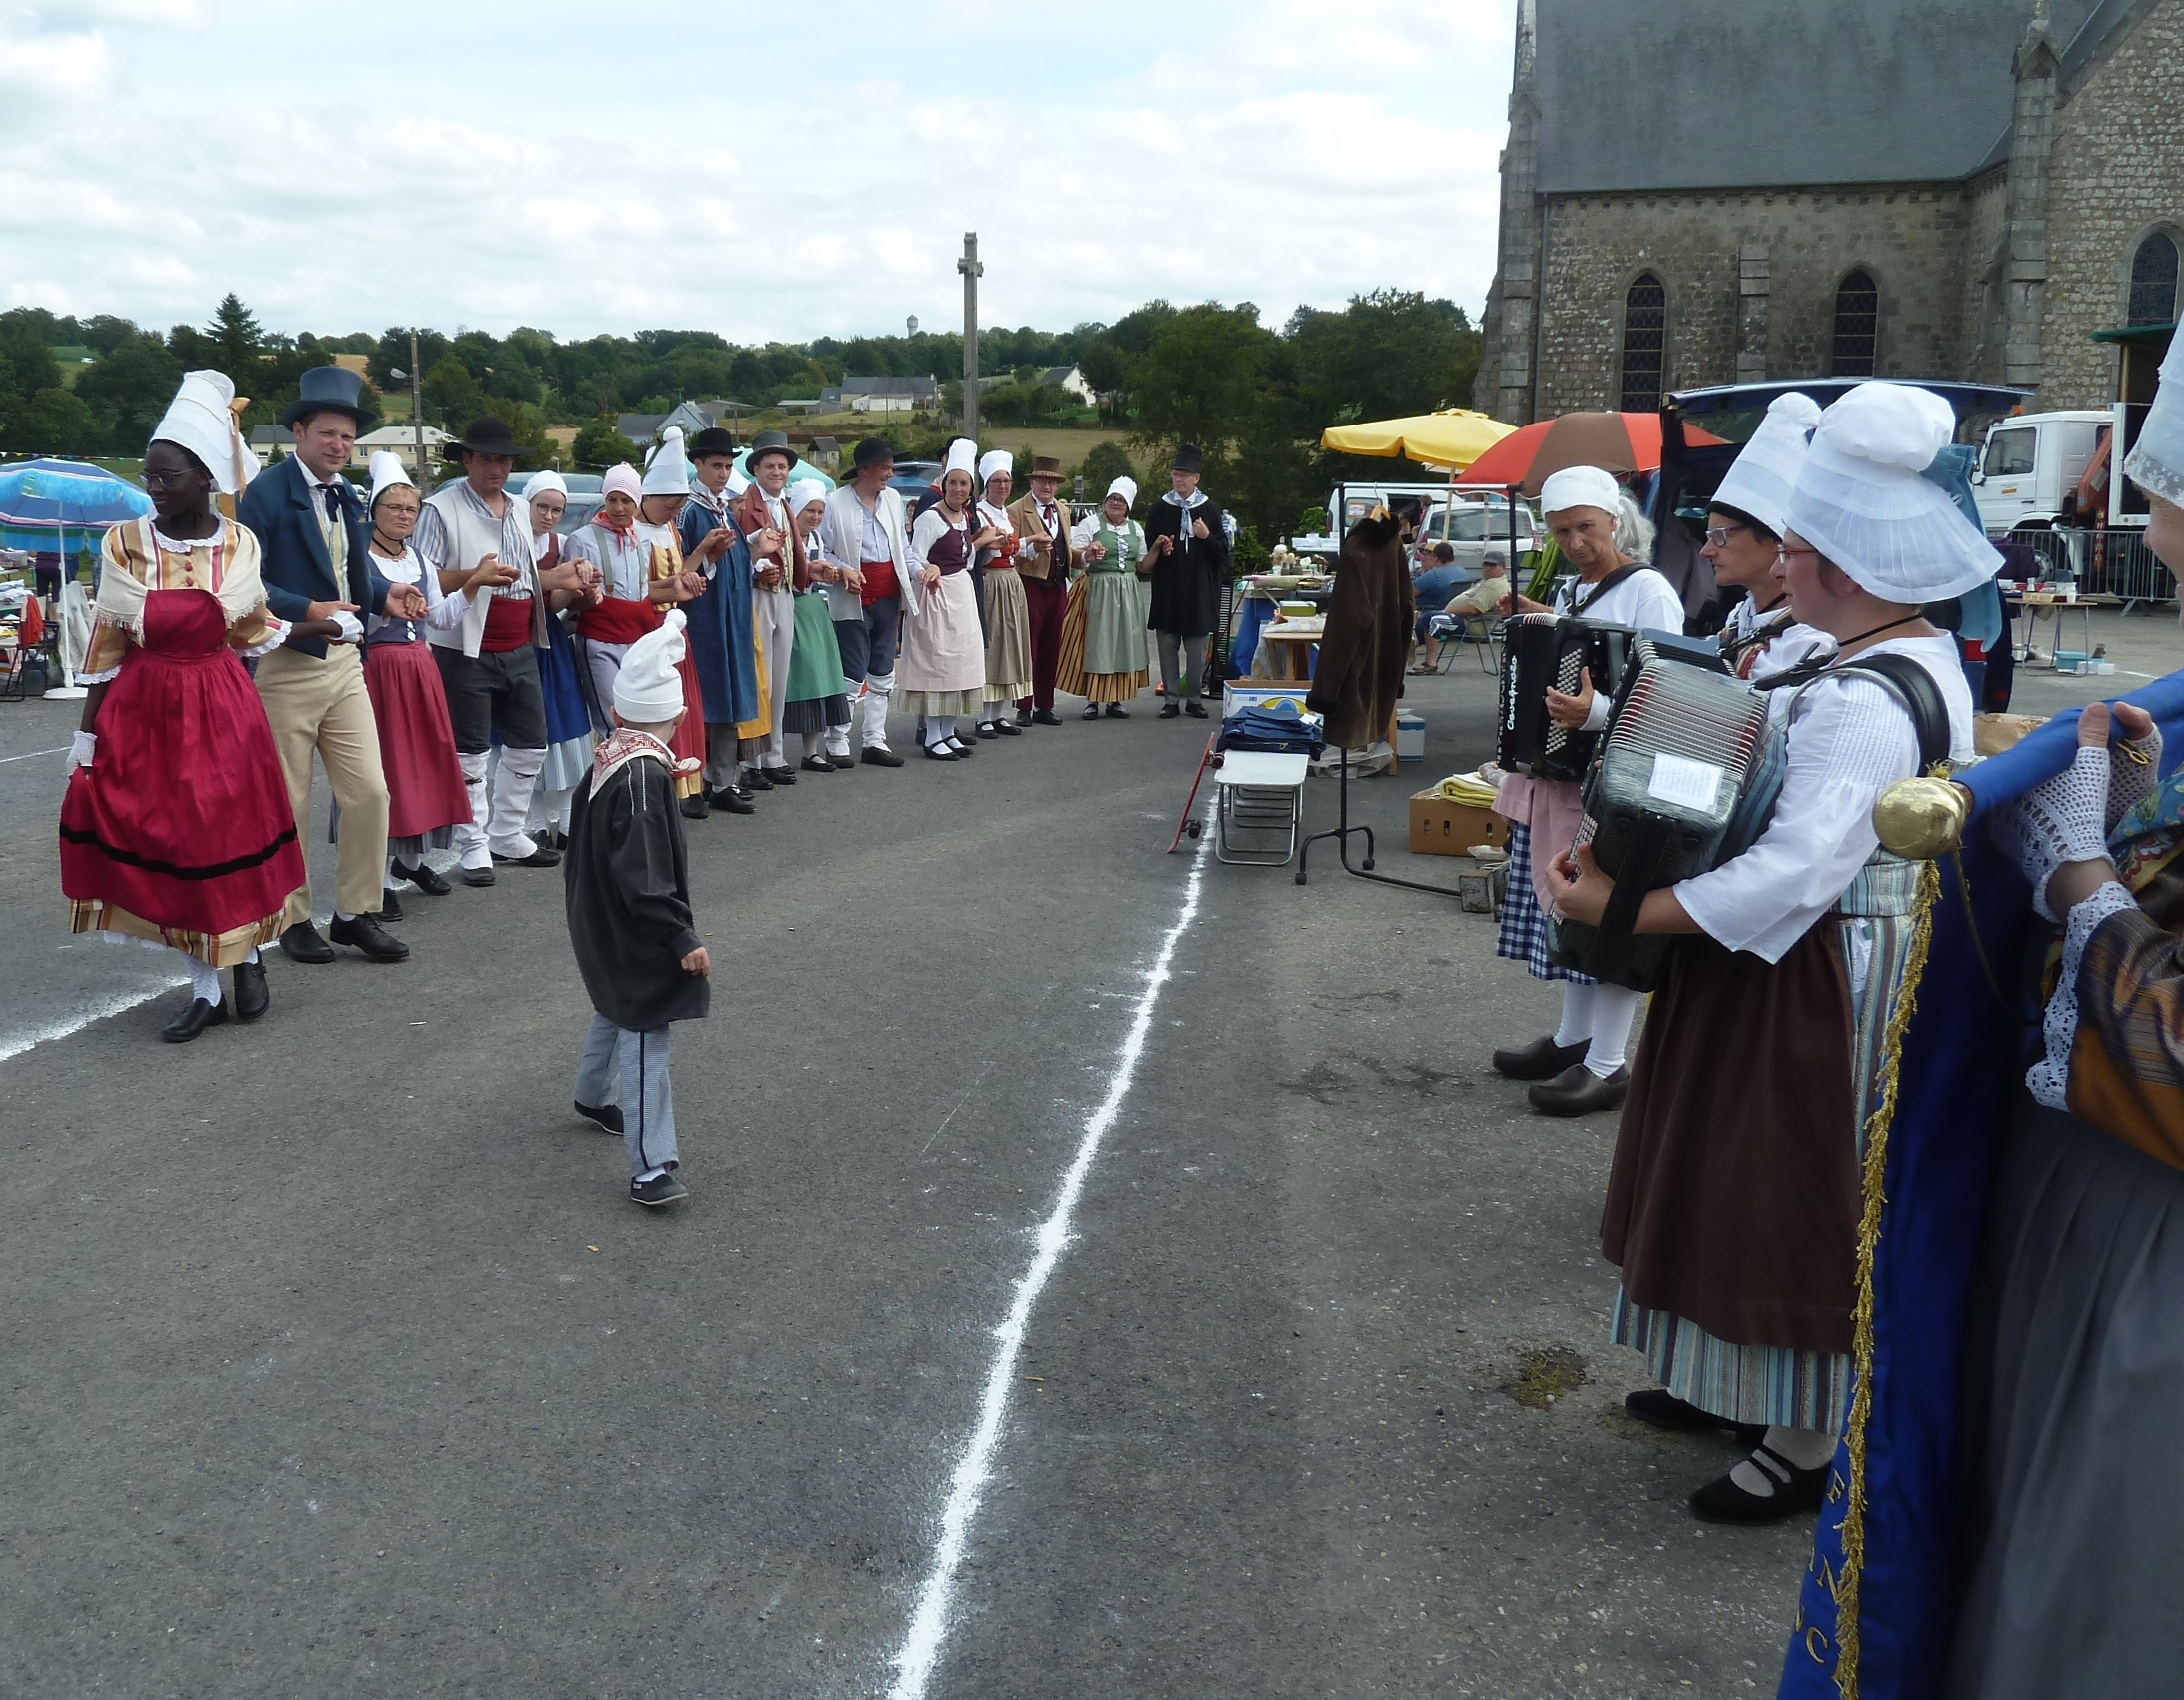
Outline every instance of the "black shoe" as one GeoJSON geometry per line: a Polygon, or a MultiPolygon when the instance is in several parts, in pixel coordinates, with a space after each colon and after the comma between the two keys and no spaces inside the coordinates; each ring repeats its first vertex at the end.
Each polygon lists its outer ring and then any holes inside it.
{"type": "Polygon", "coordinates": [[[1006,737],[1014,737],[1023,735],[1021,729],[1011,721],[1005,719],[994,722],[991,728],[991,734],[1006,737]]]}
{"type": "Polygon", "coordinates": [[[1180,705],[1173,701],[1164,702],[1158,713],[1158,718],[1165,720],[1180,717],[1182,711],[1180,705]]]}
{"type": "Polygon", "coordinates": [[[1050,709],[1040,709],[1035,711],[1032,717],[1032,722],[1037,724],[1057,727],[1063,724],[1059,716],[1050,709]]]}
{"type": "Polygon", "coordinates": [[[958,759],[969,759],[975,755],[975,744],[962,739],[959,734],[951,734],[950,738],[944,741],[943,747],[949,748],[958,759]]]}
{"type": "Polygon", "coordinates": [[[1184,700],[1182,707],[1185,714],[1195,718],[1207,718],[1207,710],[1200,699],[1194,697],[1184,700]]]}
{"type": "Polygon", "coordinates": [[[1629,1414],[1652,1428],[1674,1432],[1730,1432],[1746,1447],[1755,1446],[1765,1437],[1765,1425],[1741,1424],[1706,1411],[1660,1388],[1632,1392],[1624,1402],[1629,1414]]]}
{"type": "Polygon", "coordinates": [[[753,768],[745,770],[741,783],[746,790],[751,792],[768,791],[774,788],[771,779],[761,770],[753,768]]]}
{"type": "Polygon", "coordinates": [[[1033,724],[1034,719],[1033,712],[1028,709],[1020,709],[1016,715],[1014,723],[1019,727],[1025,727],[1033,724]]]}
{"type": "Polygon", "coordinates": [[[309,920],[290,926],[281,934],[279,942],[284,953],[296,962],[309,964],[326,964],[335,961],[335,952],[309,920]]]}
{"type": "Polygon", "coordinates": [[[688,1189],[670,1171],[649,1181],[631,1180],[629,1194],[632,1202],[651,1207],[662,1207],[687,1198],[689,1194],[688,1189]]]}
{"type": "Polygon", "coordinates": [[[1804,1513],[1816,1512],[1824,1502],[1833,1461],[1810,1469],[1799,1469],[1761,1442],[1753,1451],[1750,1462],[1774,1482],[1774,1491],[1766,1495],[1752,1494],[1727,1474],[1693,1492],[1688,1501],[1694,1516],[1706,1522],[1747,1526],[1774,1524],[1804,1513]]]}
{"type": "Polygon", "coordinates": [[[943,745],[928,745],[923,746],[923,753],[929,759],[952,762],[960,759],[954,750],[943,745]]]}
{"type": "Polygon", "coordinates": [[[394,868],[397,876],[410,882],[425,894],[436,897],[448,895],[452,892],[452,885],[443,875],[421,862],[413,867],[397,863],[394,868]]]}
{"type": "Polygon", "coordinates": [[[713,811],[752,816],[755,812],[754,802],[737,788],[713,790],[710,795],[709,806],[713,811]]]}
{"type": "Polygon", "coordinates": [[[885,747],[868,745],[862,749],[859,759],[862,764],[899,768],[904,765],[905,759],[885,747]]]}
{"type": "Polygon", "coordinates": [[[237,1022],[247,1024],[263,1017],[269,1005],[270,997],[263,963],[244,962],[237,965],[233,972],[233,1015],[237,1022]]]}
{"type": "MultiPolygon", "coordinates": [[[[686,820],[699,821],[708,817],[709,806],[703,794],[694,794],[680,800],[680,812],[686,820]]],[[[553,853],[557,862],[559,853],[553,853]]]]}
{"type": "Polygon", "coordinates": [[[332,942],[357,949],[373,961],[394,962],[407,959],[411,953],[408,944],[385,932],[372,916],[360,915],[350,920],[335,919],[331,924],[328,935],[332,942]]]}
{"type": "Polygon", "coordinates": [[[466,886],[477,888],[490,887],[496,883],[496,876],[491,866],[480,868],[464,867],[460,869],[460,878],[466,886]]]}
{"type": "Polygon", "coordinates": [[[383,889],[383,902],[381,910],[376,913],[376,918],[383,922],[399,921],[404,917],[398,894],[390,887],[383,889]]]}
{"type": "Polygon", "coordinates": [[[498,864],[535,868],[548,868],[557,867],[562,859],[559,852],[543,846],[536,845],[531,853],[523,857],[509,857],[494,853],[491,859],[498,864]]]}
{"type": "Polygon", "coordinates": [[[1628,1066],[1621,1066],[1607,1078],[1599,1077],[1581,1061],[1550,1080],[1538,1082],[1528,1088],[1527,1099],[1535,1111],[1553,1116],[1574,1117],[1620,1107],[1628,1094],[1630,1079],[1628,1066]]]}
{"type": "Polygon", "coordinates": [[[764,777],[776,787],[792,786],[798,781],[795,771],[788,767],[782,766],[764,770],[764,777]]]}
{"type": "Polygon", "coordinates": [[[829,773],[835,771],[835,764],[823,754],[816,754],[802,758],[800,765],[801,770],[816,773],[829,773]]]}
{"type": "Polygon", "coordinates": [[[577,1100],[573,1107],[579,1115],[604,1130],[617,1135],[625,1133],[625,1126],[621,1108],[615,1105],[589,1106],[577,1100]]]}
{"type": "Polygon", "coordinates": [[[976,723],[974,727],[974,734],[979,739],[987,741],[995,741],[1000,734],[994,725],[987,723],[976,723]]]}
{"type": "Polygon", "coordinates": [[[1105,712],[1106,718],[1117,719],[1126,719],[1130,717],[1127,711],[1118,703],[1106,704],[1105,712]]]}
{"type": "Polygon", "coordinates": [[[226,1000],[216,1005],[194,997],[188,1007],[161,1029],[161,1037],[166,1042],[179,1044],[193,1041],[206,1027],[224,1024],[230,1019],[226,1000]]]}
{"type": "Polygon", "coordinates": [[[1567,1046],[1557,1045],[1551,1033],[1522,1047],[1495,1050],[1492,1057],[1492,1068],[1507,1078],[1524,1081],[1549,1080],[1559,1075],[1574,1064],[1582,1062],[1589,1048],[1589,1040],[1567,1046]]]}

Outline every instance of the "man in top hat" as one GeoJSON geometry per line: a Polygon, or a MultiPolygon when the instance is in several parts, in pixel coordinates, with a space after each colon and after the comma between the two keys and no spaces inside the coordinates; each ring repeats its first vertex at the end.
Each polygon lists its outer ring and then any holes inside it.
{"type": "Polygon", "coordinates": [[[1159,712],[1164,719],[1186,712],[1195,717],[1206,717],[1199,695],[1209,638],[1218,627],[1220,592],[1228,570],[1230,547],[1224,515],[1199,487],[1203,465],[1202,450],[1193,443],[1180,444],[1171,467],[1171,491],[1151,507],[1144,524],[1152,570],[1149,627],[1157,634],[1165,701],[1159,712]]]}
{"type": "Polygon", "coordinates": [[[705,794],[712,810],[741,814],[754,813],[750,790],[741,780],[736,727],[758,716],[758,684],[754,655],[755,569],[750,540],[744,536],[728,493],[736,444],[730,430],[712,425],[699,431],[687,445],[694,476],[677,527],[685,565],[706,577],[705,593],[685,604],[687,652],[698,677],[707,735],[705,794]]]}
{"type": "Polygon", "coordinates": [[[901,618],[901,583],[909,572],[908,521],[901,494],[892,487],[895,451],[882,437],[860,439],[852,451],[852,477],[829,496],[825,524],[829,551],[839,560],[859,564],[828,589],[846,683],[861,700],[861,762],[873,766],[901,767],[904,760],[889,749],[886,720],[894,685],[901,618]]]}
{"type": "Polygon", "coordinates": [[[786,756],[783,729],[793,645],[795,593],[809,588],[809,566],[786,504],[785,490],[789,475],[799,459],[783,430],[767,429],[754,436],[745,464],[752,482],[736,503],[736,517],[746,537],[759,539],[753,544],[756,573],[753,601],[756,632],[767,670],[768,701],[760,705],[770,728],[764,739],[746,740],[752,747],[742,753],[758,789],[794,785],[797,775],[786,756]]]}
{"type": "Polygon", "coordinates": [[[535,566],[528,505],[506,493],[514,462],[531,451],[516,443],[505,419],[485,415],[471,422],[462,439],[442,449],[459,457],[466,479],[425,501],[413,546],[449,592],[492,562],[483,596],[474,590],[465,618],[451,630],[427,632],[446,692],[454,738],[472,804],[473,820],[457,829],[462,880],[473,887],[493,885],[495,862],[542,869],[559,865],[559,852],[535,843],[525,831],[533,791],[545,764],[549,740],[536,652],[547,646],[548,597],[553,590],[573,587],[576,567],[555,568],[543,575],[535,566]],[[489,793],[489,758],[495,733],[504,750],[489,793]]]}
{"type": "MultiPolygon", "coordinates": [[[[333,635],[300,636],[259,660],[254,679],[281,757],[301,843],[310,841],[312,755],[317,751],[342,814],[331,939],[378,961],[402,961],[410,948],[382,928],[376,917],[383,901],[389,802],[375,721],[361,666],[362,614],[422,618],[426,599],[415,586],[391,585],[371,564],[364,504],[342,474],[359,434],[377,422],[362,403],[363,377],[335,366],[302,373],[298,399],[280,417],[296,442],[294,455],[248,485],[237,507],[238,520],[259,538],[267,603],[277,616],[333,635]]],[[[296,962],[331,963],[335,950],[313,925],[309,883],[293,894],[283,917],[282,948],[296,962]]]]}
{"type": "Polygon", "coordinates": [[[1056,457],[1035,456],[1029,475],[1030,492],[1006,509],[1021,543],[1015,564],[1029,610],[1034,695],[1018,701],[1017,725],[1061,725],[1055,710],[1055,693],[1070,570],[1074,562],[1069,504],[1060,498],[1061,466],[1056,457]]]}

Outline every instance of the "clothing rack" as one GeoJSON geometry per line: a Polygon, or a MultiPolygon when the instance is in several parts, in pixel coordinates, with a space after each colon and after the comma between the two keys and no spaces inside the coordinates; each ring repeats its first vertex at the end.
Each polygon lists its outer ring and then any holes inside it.
{"type": "Polygon", "coordinates": [[[1377,883],[1456,898],[1461,895],[1458,889],[1410,880],[1374,872],[1375,836],[1371,826],[1349,822],[1347,802],[1348,770],[1348,747],[1342,747],[1339,760],[1339,813],[1338,826],[1307,836],[1298,847],[1298,867],[1294,882],[1300,886],[1307,883],[1307,862],[1310,845],[1323,839],[1335,839],[1339,859],[1345,871],[1357,877],[1377,883]],[[1353,867],[1348,860],[1348,840],[1352,834],[1364,834],[1365,850],[1362,867],[1353,867]]]}

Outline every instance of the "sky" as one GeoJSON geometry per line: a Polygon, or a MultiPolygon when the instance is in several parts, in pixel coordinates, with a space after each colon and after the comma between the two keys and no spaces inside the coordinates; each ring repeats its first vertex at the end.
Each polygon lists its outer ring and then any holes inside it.
{"type": "Polygon", "coordinates": [[[981,237],[980,324],[1057,330],[1115,319],[1147,300],[1255,302],[1267,324],[1383,286],[1453,298],[1477,316],[1492,269],[1516,0],[1051,0],[1039,7],[974,0],[785,6],[382,1],[374,7],[263,0],[0,0],[0,304],[200,325],[232,288],[272,331],[338,334],[408,324],[505,332],[529,324],[570,339],[651,328],[706,329],[742,343],[960,326],[962,234],[981,237]]]}

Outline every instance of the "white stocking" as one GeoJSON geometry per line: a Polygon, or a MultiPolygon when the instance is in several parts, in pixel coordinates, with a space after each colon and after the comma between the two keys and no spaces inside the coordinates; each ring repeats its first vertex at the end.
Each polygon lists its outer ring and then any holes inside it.
{"type": "Polygon", "coordinates": [[[520,860],[533,854],[536,846],[523,830],[534,789],[547,753],[543,749],[503,749],[494,790],[488,833],[489,848],[495,854],[520,860]]]}
{"type": "Polygon", "coordinates": [[[468,870],[491,867],[486,828],[489,810],[488,751],[474,754],[462,753],[459,758],[472,811],[472,820],[455,826],[455,841],[461,852],[461,865],[468,870]]]}
{"type": "Polygon", "coordinates": [[[1642,994],[1620,986],[1602,984],[1591,988],[1590,1044],[1586,1060],[1587,1069],[1604,1080],[1624,1065],[1628,1040],[1642,994]]]}
{"type": "Polygon", "coordinates": [[[223,993],[217,970],[196,957],[185,953],[185,958],[192,985],[193,997],[216,1007],[223,1001],[223,993]]]}

